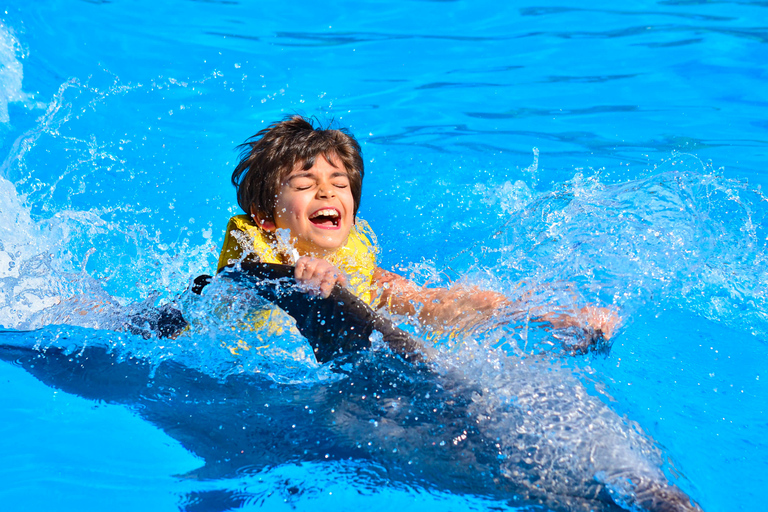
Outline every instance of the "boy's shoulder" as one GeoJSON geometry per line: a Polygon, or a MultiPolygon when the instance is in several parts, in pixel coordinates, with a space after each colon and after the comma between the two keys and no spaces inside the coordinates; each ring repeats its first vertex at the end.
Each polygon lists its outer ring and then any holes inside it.
{"type": "Polygon", "coordinates": [[[227,224],[224,240],[217,266],[217,272],[234,260],[240,260],[245,253],[254,254],[259,261],[267,263],[282,263],[275,250],[274,237],[262,229],[246,214],[231,217],[227,224]]]}

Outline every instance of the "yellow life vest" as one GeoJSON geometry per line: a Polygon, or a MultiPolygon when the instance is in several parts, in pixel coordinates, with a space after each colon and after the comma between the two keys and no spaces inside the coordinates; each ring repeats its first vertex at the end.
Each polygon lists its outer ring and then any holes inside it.
{"type": "MultiPolygon", "coordinates": [[[[376,265],[376,258],[379,251],[375,235],[368,224],[361,219],[357,219],[344,246],[324,258],[347,275],[348,286],[352,292],[367,304],[371,305],[373,298],[371,286],[376,265]]],[[[227,265],[241,260],[249,255],[253,255],[259,262],[289,264],[288,258],[279,252],[276,234],[261,229],[248,215],[238,215],[229,219],[221,252],[218,262],[217,272],[227,265]]]]}

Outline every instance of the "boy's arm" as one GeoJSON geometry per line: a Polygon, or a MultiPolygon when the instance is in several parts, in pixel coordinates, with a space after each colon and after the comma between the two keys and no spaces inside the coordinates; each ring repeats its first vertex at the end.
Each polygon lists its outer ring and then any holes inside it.
{"type": "Polygon", "coordinates": [[[511,303],[505,296],[495,292],[473,288],[454,287],[449,289],[420,287],[411,281],[395,273],[377,267],[372,278],[374,285],[378,290],[378,307],[386,306],[389,311],[395,314],[413,316],[418,314],[419,320],[423,323],[438,327],[448,326],[462,328],[468,327],[474,321],[488,317],[511,303]]]}
{"type": "MultiPolygon", "coordinates": [[[[526,309],[520,304],[512,301],[500,293],[476,288],[453,287],[449,289],[421,287],[398,274],[377,268],[373,277],[374,286],[378,288],[379,300],[377,307],[385,306],[394,314],[417,316],[421,322],[440,328],[448,326],[455,328],[464,329],[500,313],[525,313],[526,309]]],[[[609,339],[621,321],[616,313],[610,309],[590,305],[579,309],[567,309],[556,312],[532,311],[531,320],[546,322],[558,329],[572,327],[580,328],[598,337],[609,339]]]]}

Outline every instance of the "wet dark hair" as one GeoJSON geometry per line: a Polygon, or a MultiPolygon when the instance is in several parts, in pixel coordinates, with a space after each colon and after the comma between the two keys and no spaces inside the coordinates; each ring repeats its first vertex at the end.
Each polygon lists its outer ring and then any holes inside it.
{"type": "Polygon", "coordinates": [[[254,211],[259,213],[263,220],[273,221],[278,191],[283,179],[300,164],[304,170],[310,169],[320,155],[330,162],[335,157],[343,165],[347,173],[354,202],[354,217],[359,209],[364,173],[364,165],[360,146],[352,134],[345,129],[315,128],[311,120],[299,115],[293,115],[271,125],[255,134],[238,147],[241,151],[240,160],[232,175],[232,184],[236,187],[238,205],[249,215],[254,211]]]}

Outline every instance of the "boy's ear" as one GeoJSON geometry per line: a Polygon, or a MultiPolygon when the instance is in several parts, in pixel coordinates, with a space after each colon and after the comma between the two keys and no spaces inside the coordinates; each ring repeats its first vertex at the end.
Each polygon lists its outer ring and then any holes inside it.
{"type": "Polygon", "coordinates": [[[251,216],[254,221],[258,225],[267,232],[271,232],[275,231],[276,227],[275,223],[272,221],[264,219],[263,215],[257,212],[256,213],[252,207],[251,212],[251,216]]]}

